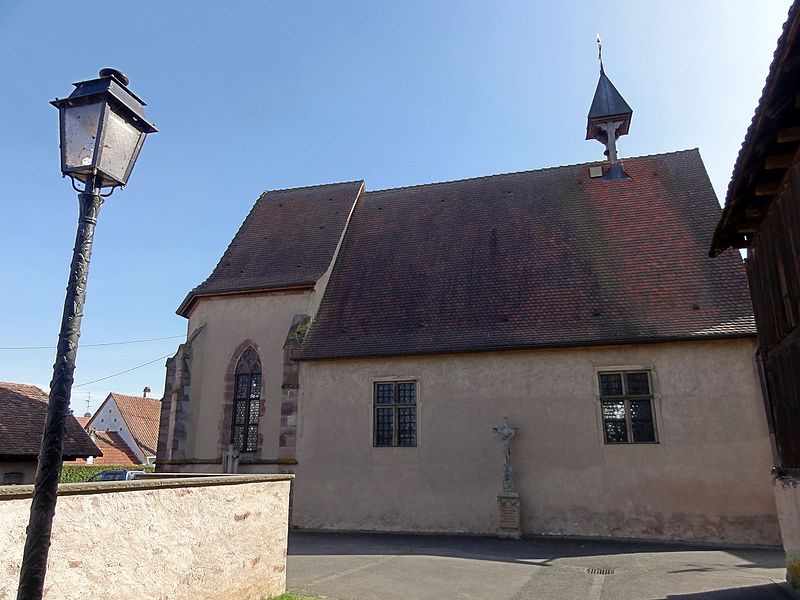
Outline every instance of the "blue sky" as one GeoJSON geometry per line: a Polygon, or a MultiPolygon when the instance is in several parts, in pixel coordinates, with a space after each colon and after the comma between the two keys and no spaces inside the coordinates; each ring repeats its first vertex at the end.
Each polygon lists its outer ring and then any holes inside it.
{"type": "MultiPolygon", "coordinates": [[[[369,190],[589,161],[602,157],[602,145],[584,140],[586,116],[598,75],[594,34],[603,35],[606,72],[634,110],[630,135],[620,141],[621,157],[699,147],[718,195],[722,201],[733,163],[761,92],[789,0],[606,1],[313,2],[52,2],[3,0],[0,5],[0,70],[3,74],[0,171],[2,222],[0,257],[5,293],[0,296],[0,348],[55,345],[76,224],[77,202],[69,184],[59,173],[57,111],[47,102],[70,93],[72,82],[94,77],[100,67],[113,66],[128,74],[131,89],[148,102],[147,113],[161,131],[148,138],[128,187],[106,200],[97,229],[75,384],[89,382],[159,358],[154,364],[105,381],[74,388],[73,408],[82,414],[90,391],[93,410],[110,390],[136,394],[149,385],[157,397],[163,392],[164,356],[174,351],[180,338],[107,347],[92,344],[185,335],[186,321],[173,313],[187,292],[208,276],[258,195],[264,190],[364,178],[369,190]]],[[[0,380],[33,383],[48,389],[55,350],[0,350],[0,380]]]]}

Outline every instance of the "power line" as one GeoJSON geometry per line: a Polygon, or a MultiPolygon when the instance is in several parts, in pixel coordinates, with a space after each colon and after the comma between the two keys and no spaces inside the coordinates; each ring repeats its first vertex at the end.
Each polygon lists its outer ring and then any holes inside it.
{"type": "MultiPolygon", "coordinates": [[[[110,346],[119,345],[123,345],[148,342],[184,338],[186,335],[175,335],[177,336],[172,336],[152,338],[137,340],[132,340],[117,342],[112,342],[88,344],[81,344],[79,348],[110,346]]],[[[22,346],[20,347],[0,347],[0,350],[31,350],[52,349],[56,349],[56,346],[22,346]]]]}
{"type": "Polygon", "coordinates": [[[87,382],[81,383],[82,384],[73,385],[73,388],[83,387],[84,386],[102,381],[121,375],[154,363],[158,361],[170,357],[175,353],[169,353],[169,354],[162,356],[142,364],[119,372],[111,375],[87,382]]]}

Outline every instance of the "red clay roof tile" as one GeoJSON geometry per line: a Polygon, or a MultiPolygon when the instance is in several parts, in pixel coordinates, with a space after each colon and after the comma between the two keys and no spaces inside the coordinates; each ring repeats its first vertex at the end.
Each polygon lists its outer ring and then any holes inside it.
{"type": "MultiPolygon", "coordinates": [[[[6,382],[0,382],[0,458],[35,458],[39,454],[47,410],[48,395],[38,387],[31,385],[6,382]]],[[[63,450],[64,460],[70,460],[78,457],[95,456],[99,455],[100,451],[73,416],[68,415],[63,450]]]]}
{"type": "Polygon", "coordinates": [[[138,396],[131,396],[114,392],[108,394],[113,398],[128,427],[130,432],[142,451],[147,455],[156,455],[161,408],[161,402],[157,399],[138,396]]]}
{"type": "Polygon", "coordinates": [[[313,285],[324,273],[329,266],[353,205],[363,185],[363,181],[348,182],[266,192],[258,199],[224,254],[208,279],[189,293],[176,312],[184,316],[197,296],[313,285]]]}
{"type": "MultiPolygon", "coordinates": [[[[94,442],[102,452],[103,456],[95,457],[92,463],[93,465],[108,466],[131,466],[140,464],[132,450],[126,444],[118,432],[102,431],[95,431],[89,435],[94,435],[94,442]]],[[[89,464],[85,459],[77,459],[70,464],[83,465],[89,464]]]]}
{"type": "Polygon", "coordinates": [[[355,209],[319,312],[298,354],[299,359],[377,356],[603,344],[755,335],[744,265],[737,253],[712,260],[706,254],[707,245],[721,211],[697,149],[623,160],[630,180],[610,181],[589,178],[587,164],[363,193],[355,209]]]}

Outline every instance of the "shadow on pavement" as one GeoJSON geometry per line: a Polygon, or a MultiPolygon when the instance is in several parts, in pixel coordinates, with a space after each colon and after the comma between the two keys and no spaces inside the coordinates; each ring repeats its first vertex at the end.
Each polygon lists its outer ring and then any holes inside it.
{"type": "MultiPolygon", "coordinates": [[[[737,568],[783,568],[784,560],[781,549],[730,547],[683,543],[578,539],[541,537],[512,540],[489,537],[467,536],[324,532],[292,530],[289,535],[288,554],[296,556],[335,555],[430,555],[456,558],[475,559],[545,566],[558,559],[569,558],[639,554],[643,553],[724,552],[742,560],[737,568]]],[[[710,572],[731,568],[730,564],[705,563],[674,572],[710,572]]]]}
{"type": "Polygon", "coordinates": [[[666,596],[666,600],[792,600],[790,595],[781,584],[768,584],[748,587],[736,588],[687,594],[673,595],[666,596]]]}

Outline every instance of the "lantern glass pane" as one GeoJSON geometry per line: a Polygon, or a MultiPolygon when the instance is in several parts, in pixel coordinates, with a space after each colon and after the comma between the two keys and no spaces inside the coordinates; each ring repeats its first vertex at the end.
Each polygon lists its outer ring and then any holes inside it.
{"type": "Polygon", "coordinates": [[[145,134],[129,123],[111,109],[107,113],[107,119],[103,134],[101,158],[98,167],[102,173],[111,177],[123,185],[127,182],[127,175],[132,167],[132,163],[135,159],[140,140],[145,134]]]}
{"type": "Polygon", "coordinates": [[[64,107],[64,123],[63,142],[64,164],[67,169],[91,168],[93,165],[95,144],[103,103],[96,103],[85,105],[64,107]]]}

